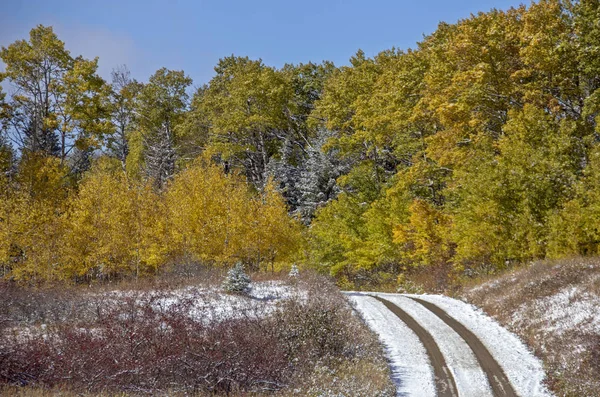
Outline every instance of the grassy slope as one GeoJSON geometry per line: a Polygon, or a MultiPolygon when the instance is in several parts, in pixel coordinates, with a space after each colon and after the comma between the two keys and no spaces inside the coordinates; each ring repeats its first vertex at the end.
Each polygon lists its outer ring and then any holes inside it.
{"type": "Polygon", "coordinates": [[[475,283],[464,288],[461,294],[462,298],[480,307],[522,338],[544,362],[547,368],[549,386],[559,396],[600,396],[600,320],[600,258],[574,258],[569,260],[536,262],[497,277],[475,283]]]}

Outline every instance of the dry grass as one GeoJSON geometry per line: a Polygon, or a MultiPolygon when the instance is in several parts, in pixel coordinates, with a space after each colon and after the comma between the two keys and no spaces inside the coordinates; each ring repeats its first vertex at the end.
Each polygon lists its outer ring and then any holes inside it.
{"type": "Polygon", "coordinates": [[[486,280],[471,281],[462,291],[462,297],[483,309],[506,327],[520,336],[544,362],[547,368],[549,387],[559,396],[600,396],[600,258],[574,258],[556,261],[540,261],[515,269],[500,276],[490,277],[486,280]]]}

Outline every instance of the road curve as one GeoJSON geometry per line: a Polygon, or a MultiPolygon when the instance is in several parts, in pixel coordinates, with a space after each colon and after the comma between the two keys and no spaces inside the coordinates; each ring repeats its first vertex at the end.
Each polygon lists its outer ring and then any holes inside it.
{"type": "MultiPolygon", "coordinates": [[[[464,303],[445,297],[374,293],[347,293],[348,298],[355,304],[356,309],[370,327],[381,336],[383,330],[386,334],[387,340],[381,339],[388,349],[390,342],[390,329],[380,323],[387,321],[391,323],[400,320],[415,336],[412,340],[426,351],[425,359],[434,382],[435,389],[428,392],[401,391],[401,383],[397,383],[399,396],[407,397],[412,396],[471,397],[493,396],[498,397],[516,397],[545,396],[549,395],[543,386],[526,384],[514,376],[515,362],[510,362],[511,354],[523,357],[524,364],[517,369],[526,375],[531,374],[531,378],[539,378],[539,369],[531,367],[529,358],[524,356],[530,353],[512,339],[513,335],[504,330],[496,335],[508,334],[491,345],[488,337],[481,333],[481,325],[492,321],[473,307],[463,310],[467,312],[471,311],[477,314],[458,312],[449,306],[447,300],[458,308],[464,303]],[[373,323],[369,311],[375,309],[376,300],[380,306],[376,309],[379,319],[378,325],[373,323]],[[511,370],[510,377],[505,373],[506,368],[511,370]],[[486,343],[480,341],[481,336],[486,343]],[[454,316],[449,315],[449,309],[454,316]]],[[[411,359],[396,353],[395,360],[404,368],[410,368],[411,359]]],[[[395,338],[398,343],[396,351],[406,348],[406,333],[395,338]]]]}
{"type": "Polygon", "coordinates": [[[504,371],[492,355],[478,338],[462,324],[448,314],[442,309],[434,304],[414,297],[410,298],[419,303],[432,312],[463,338],[473,352],[486,375],[495,397],[519,397],[510,383],[504,371]]]}

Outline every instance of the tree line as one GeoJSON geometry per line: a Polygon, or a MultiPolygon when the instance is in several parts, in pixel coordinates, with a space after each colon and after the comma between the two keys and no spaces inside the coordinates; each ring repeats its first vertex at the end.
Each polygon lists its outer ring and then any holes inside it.
{"type": "Polygon", "coordinates": [[[359,50],[347,66],[337,67],[330,62],[269,67],[261,61],[232,55],[218,61],[213,79],[190,94],[192,82],[183,71],[160,69],[145,83],[135,81],[124,66],[115,70],[109,83],[97,76],[97,61],[71,56],[49,26],[33,28],[29,41],[17,41],[0,52],[7,69],[0,76],[15,92],[1,96],[2,139],[0,161],[5,186],[0,232],[4,234],[0,260],[12,276],[48,267],[81,270],[65,274],[89,274],[123,266],[135,272],[187,255],[207,263],[229,263],[236,257],[260,267],[289,257],[334,275],[347,287],[399,279],[407,272],[423,270],[441,275],[439,283],[501,269],[537,258],[597,254],[600,241],[600,161],[598,116],[600,108],[600,3],[595,0],[544,0],[504,11],[481,12],[453,24],[442,23],[411,50],[390,49],[370,58],[359,50]],[[17,240],[31,238],[31,230],[49,237],[55,229],[47,219],[61,219],[69,243],[43,243],[44,247],[56,246],[37,259],[26,249],[43,240],[38,236],[28,245],[17,240]],[[116,219],[137,219],[138,231],[127,231],[128,248],[117,248],[116,225],[132,223],[116,219]],[[36,225],[19,231],[26,223],[5,203],[21,204],[36,225]],[[83,253],[52,258],[76,243],[77,236],[96,245],[83,244],[83,253]],[[107,197],[102,205],[93,201],[119,192],[124,214],[107,197]],[[210,189],[233,190],[219,201],[210,189]],[[34,215],[38,205],[47,209],[47,215],[34,215]],[[89,238],[76,227],[101,234],[89,238]]]}

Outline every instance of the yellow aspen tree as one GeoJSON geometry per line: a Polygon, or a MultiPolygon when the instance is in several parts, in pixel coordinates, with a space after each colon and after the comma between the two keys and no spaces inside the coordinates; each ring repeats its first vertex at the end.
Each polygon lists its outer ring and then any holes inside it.
{"type": "Polygon", "coordinates": [[[402,245],[407,259],[417,266],[424,265],[424,266],[441,265],[446,263],[450,260],[452,253],[451,245],[448,240],[447,236],[451,223],[450,217],[425,201],[421,200],[414,200],[408,209],[411,213],[408,224],[403,224],[396,227],[394,231],[394,242],[402,245]]]}
{"type": "Polygon", "coordinates": [[[133,206],[134,245],[130,250],[134,260],[130,269],[135,274],[136,278],[142,275],[151,274],[155,273],[165,262],[167,258],[170,242],[168,230],[170,226],[167,211],[165,204],[164,197],[155,191],[149,182],[144,184],[134,184],[129,187],[129,196],[133,206]]]}
{"type": "Polygon", "coordinates": [[[130,249],[134,239],[134,209],[125,175],[121,172],[114,172],[109,162],[101,161],[85,176],[80,185],[78,194],[72,202],[69,215],[69,223],[68,242],[69,250],[64,269],[64,276],[68,278],[80,276],[104,276],[122,273],[126,271],[132,259],[130,249]]]}
{"type": "Polygon", "coordinates": [[[238,255],[240,243],[241,229],[241,221],[247,212],[249,199],[246,187],[242,180],[233,175],[225,176],[220,168],[216,166],[198,163],[183,171],[175,177],[174,181],[170,184],[166,193],[166,203],[171,221],[173,245],[177,254],[185,256],[189,255],[193,260],[208,263],[218,261],[228,262],[238,255]]]}
{"type": "Polygon", "coordinates": [[[80,186],[79,192],[72,202],[69,214],[68,253],[63,271],[64,278],[85,277],[133,275],[137,276],[155,272],[164,261],[165,253],[165,214],[160,196],[149,186],[139,183],[131,183],[116,160],[101,159],[85,177],[80,186]]]}
{"type": "Polygon", "coordinates": [[[37,154],[28,153],[22,158],[16,180],[17,189],[14,193],[10,209],[11,213],[10,232],[12,237],[11,248],[14,258],[11,274],[15,279],[26,281],[39,282],[56,278],[60,268],[60,254],[63,243],[64,224],[62,215],[64,211],[68,190],[66,186],[66,179],[67,171],[58,158],[37,154]]]}
{"type": "Polygon", "coordinates": [[[301,238],[299,223],[288,215],[287,207],[283,198],[276,189],[272,179],[269,179],[262,194],[253,200],[252,228],[248,234],[248,247],[250,251],[250,256],[255,262],[259,270],[263,262],[266,268],[270,265],[272,271],[275,271],[275,263],[288,257],[295,251],[301,238]]]}
{"type": "Polygon", "coordinates": [[[16,198],[13,190],[13,186],[10,185],[8,178],[0,174],[0,266],[2,266],[2,276],[5,277],[11,269],[11,256],[12,251],[14,227],[13,223],[15,219],[15,209],[14,209],[16,198]]]}

